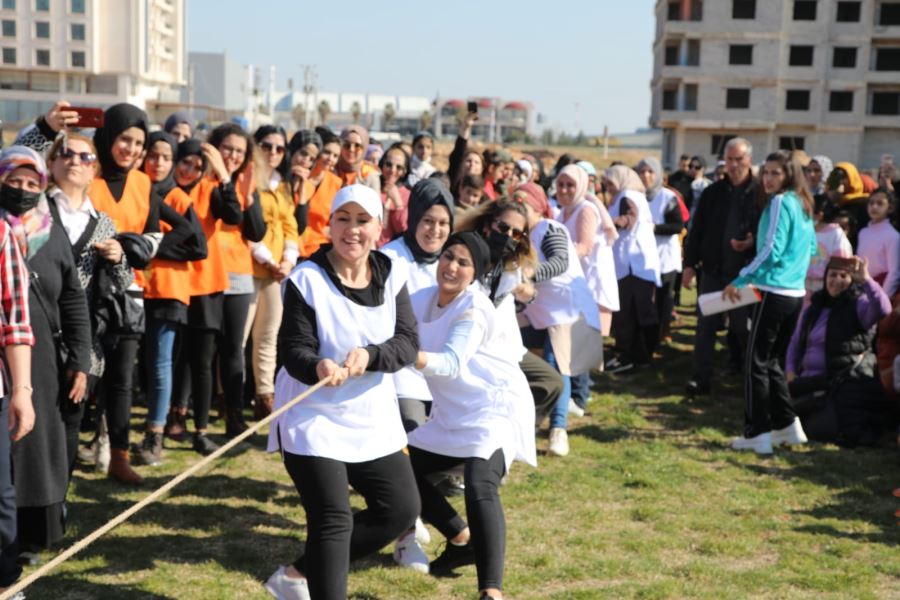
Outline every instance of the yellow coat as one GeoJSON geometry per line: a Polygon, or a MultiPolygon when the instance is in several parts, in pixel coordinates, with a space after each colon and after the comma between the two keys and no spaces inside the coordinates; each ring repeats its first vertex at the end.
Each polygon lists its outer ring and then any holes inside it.
{"type": "MultiPolygon", "coordinates": [[[[274,190],[267,190],[259,189],[259,198],[263,215],[267,228],[265,236],[260,243],[266,246],[270,251],[275,262],[280,263],[285,257],[285,251],[290,249],[296,252],[299,240],[298,227],[294,213],[295,209],[289,183],[282,180],[274,190]]],[[[263,265],[254,259],[253,271],[254,277],[265,279],[272,278],[270,271],[263,265]]]]}

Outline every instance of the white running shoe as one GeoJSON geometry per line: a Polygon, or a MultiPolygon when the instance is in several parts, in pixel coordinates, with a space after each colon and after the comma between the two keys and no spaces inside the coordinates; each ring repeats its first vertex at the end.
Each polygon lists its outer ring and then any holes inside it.
{"type": "Polygon", "coordinates": [[[584,417],[585,413],[585,410],[577,405],[577,403],[571,398],[568,404],[568,414],[578,417],[584,417]]]}
{"type": "Polygon", "coordinates": [[[311,600],[306,577],[298,578],[290,577],[287,575],[285,566],[280,566],[269,578],[265,584],[265,588],[272,596],[278,600],[311,600]]]}
{"type": "Polygon", "coordinates": [[[548,452],[549,454],[562,457],[568,455],[569,451],[569,446],[567,433],[565,429],[556,427],[550,429],[548,452]]]}
{"type": "Polygon", "coordinates": [[[98,473],[104,474],[108,473],[111,460],[111,449],[109,437],[107,433],[101,433],[95,442],[94,450],[95,454],[95,466],[98,473]]]}
{"type": "Polygon", "coordinates": [[[734,439],[732,443],[731,448],[735,450],[752,450],[759,455],[769,455],[773,453],[772,436],[771,432],[765,432],[754,437],[748,438],[742,436],[734,439]]]}
{"type": "Polygon", "coordinates": [[[417,517],[415,525],[415,538],[417,542],[421,545],[427,545],[431,543],[431,538],[430,533],[424,523],[421,519],[417,517]]]}
{"type": "Polygon", "coordinates": [[[410,533],[396,542],[393,554],[394,560],[399,566],[410,569],[425,574],[429,574],[429,559],[417,541],[415,533],[410,533]]]}
{"type": "Polygon", "coordinates": [[[784,428],[771,431],[771,441],[773,446],[784,445],[801,445],[809,442],[804,432],[799,418],[795,417],[794,422],[784,428]]]}

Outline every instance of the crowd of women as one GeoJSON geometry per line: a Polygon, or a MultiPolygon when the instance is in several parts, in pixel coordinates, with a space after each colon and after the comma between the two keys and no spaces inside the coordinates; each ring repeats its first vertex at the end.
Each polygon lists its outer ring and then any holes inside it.
{"type": "MultiPolygon", "coordinates": [[[[79,115],[61,100],[0,155],[0,230],[5,338],[11,378],[15,499],[10,502],[10,467],[0,462],[1,587],[65,535],[65,495],[79,455],[124,484],[139,484],[142,477],[132,466],[128,434],[135,388],[144,392],[148,416],[136,458],[143,465],[161,464],[164,438],[183,440],[192,426],[192,447],[205,456],[218,447],[207,431],[215,403],[232,438],[245,430],[245,386],[257,420],[324,379],[326,386],[279,416],[270,427],[269,449],[280,453],[308,517],[304,555],[277,569],[264,586],[276,598],[345,598],[349,563],[394,542],[394,558],[400,566],[439,576],[474,562],[481,597],[502,597],[506,528],[499,491],[515,459],[536,466],[535,430],[549,420],[548,455],[568,455],[567,415],[584,415],[594,369],[623,374],[647,367],[671,334],[676,300],[695,281],[733,301],[750,285],[762,296],[751,312],[729,311],[729,319],[750,332],[745,346],[731,345],[745,359],[746,428],[733,447],[770,454],[775,445],[804,443],[809,436],[852,444],[875,443],[894,387],[900,320],[890,301],[900,278],[900,236],[893,225],[895,173],[884,174],[882,187],[864,192],[854,166],[780,151],[768,156],[754,175],[749,142],[731,140],[717,182],[704,177],[704,161],[696,156],[670,176],[655,157],[631,167],[617,163],[603,171],[565,154],[547,175],[542,160],[501,149],[476,150],[468,140],[477,115],[467,114],[444,172],[433,165],[434,139],[427,131],[384,149],[356,124],[337,134],[324,127],[292,133],[268,124],[251,133],[231,122],[200,135],[187,115],[176,113],[157,128],[138,107],[113,105],[92,135],[78,128],[79,115]],[[431,561],[422,547],[430,537],[423,520],[447,538],[443,552],[431,561]],[[702,252],[734,253],[731,277],[702,252]],[[720,216],[742,239],[712,238],[720,216]],[[452,492],[464,494],[467,521],[444,498],[452,492]],[[365,499],[365,510],[351,511],[349,486],[365,499]],[[94,433],[90,448],[79,448],[79,432],[87,425],[94,433]],[[33,343],[32,374],[17,351],[33,343]],[[891,363],[876,368],[874,331],[879,326],[877,354],[891,363]],[[603,357],[603,339],[614,336],[613,356],[603,357]],[[29,393],[35,416],[32,432],[26,407],[29,393]],[[720,196],[741,210],[723,209],[720,196]]],[[[693,394],[708,390],[708,382],[691,381],[693,394]]]]}

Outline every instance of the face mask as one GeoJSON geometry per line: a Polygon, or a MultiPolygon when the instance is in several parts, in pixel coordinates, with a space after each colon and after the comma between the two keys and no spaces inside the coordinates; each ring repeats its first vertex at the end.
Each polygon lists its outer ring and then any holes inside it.
{"type": "Polygon", "coordinates": [[[503,257],[514,253],[518,247],[518,242],[511,237],[491,229],[487,242],[490,249],[491,262],[496,263],[503,257]]]}
{"type": "Polygon", "coordinates": [[[32,192],[6,185],[3,185],[0,189],[0,207],[6,210],[13,215],[18,217],[36,206],[41,196],[41,192],[32,192]]]}

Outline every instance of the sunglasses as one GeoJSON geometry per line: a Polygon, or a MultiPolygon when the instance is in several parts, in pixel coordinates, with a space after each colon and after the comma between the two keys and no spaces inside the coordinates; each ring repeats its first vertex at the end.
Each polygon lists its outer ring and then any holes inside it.
{"type": "Polygon", "coordinates": [[[697,164],[692,164],[688,166],[690,167],[689,168],[693,170],[701,169],[702,167],[701,165],[697,164]]]}
{"type": "Polygon", "coordinates": [[[63,148],[58,152],[58,157],[66,160],[70,160],[77,155],[82,165],[90,165],[94,163],[96,159],[96,155],[90,152],[76,152],[68,148],[63,148]]]}
{"type": "Polygon", "coordinates": [[[518,241],[524,237],[525,233],[523,230],[513,227],[499,219],[494,221],[494,228],[500,233],[504,235],[510,235],[514,239],[518,241]]]}
{"type": "Polygon", "coordinates": [[[273,144],[268,142],[263,142],[259,145],[263,151],[268,152],[279,154],[284,154],[286,147],[283,145],[277,144],[273,144]]]}
{"type": "Polygon", "coordinates": [[[345,141],[342,143],[342,147],[350,150],[361,149],[363,148],[362,144],[361,144],[354,142],[349,141],[345,141]]]}
{"type": "Polygon", "coordinates": [[[388,161],[384,163],[384,168],[387,169],[394,169],[405,170],[406,166],[403,164],[390,162],[388,161]]]}

